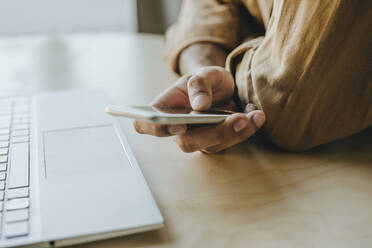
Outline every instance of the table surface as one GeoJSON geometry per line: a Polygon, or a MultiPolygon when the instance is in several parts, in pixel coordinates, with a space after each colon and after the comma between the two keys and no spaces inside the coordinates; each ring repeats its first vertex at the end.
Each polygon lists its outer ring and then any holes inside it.
{"type": "MultiPolygon", "coordinates": [[[[157,138],[135,133],[129,120],[122,119],[121,123],[165,220],[165,227],[155,231],[86,244],[78,246],[89,248],[112,247],[321,247],[372,247],[372,128],[352,137],[319,147],[308,152],[295,154],[282,152],[257,136],[220,154],[206,155],[200,153],[184,154],[167,138],[157,138]]],[[[164,63],[162,59],[163,36],[111,33],[92,34],[70,34],[47,36],[15,37],[0,37],[0,95],[25,94],[74,88],[104,88],[112,101],[119,104],[138,105],[147,104],[160,92],[177,78],[164,63]]]]}

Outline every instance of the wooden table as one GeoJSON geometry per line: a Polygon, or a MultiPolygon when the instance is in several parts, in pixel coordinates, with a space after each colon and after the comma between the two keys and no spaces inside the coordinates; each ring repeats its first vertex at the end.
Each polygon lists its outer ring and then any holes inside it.
{"type": "MultiPolygon", "coordinates": [[[[87,248],[112,247],[288,247],[372,247],[372,129],[352,137],[328,144],[305,153],[294,154],[282,152],[258,137],[254,138],[223,153],[214,155],[204,155],[200,153],[184,154],[167,138],[159,138],[135,134],[130,121],[123,119],[122,125],[157,202],[166,220],[165,227],[160,230],[78,246],[87,248]]],[[[162,61],[162,36],[109,33],[0,38],[0,94],[31,93],[72,88],[103,87],[114,102],[120,104],[147,104],[160,92],[177,78],[162,61]]]]}

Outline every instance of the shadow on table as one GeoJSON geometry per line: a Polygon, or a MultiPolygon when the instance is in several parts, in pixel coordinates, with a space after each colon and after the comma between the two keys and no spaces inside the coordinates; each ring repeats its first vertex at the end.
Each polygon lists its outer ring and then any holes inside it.
{"type": "Polygon", "coordinates": [[[259,151],[264,152],[269,152],[273,154],[280,154],[284,157],[293,157],[313,159],[317,160],[324,159],[330,162],[338,162],[338,161],[343,163],[348,162],[355,164],[367,164],[372,166],[372,127],[357,134],[322,145],[301,153],[291,153],[283,151],[259,137],[254,139],[255,146],[259,151]]]}
{"type": "MultiPolygon", "coordinates": [[[[258,137],[254,138],[223,153],[212,155],[188,155],[193,164],[183,165],[188,167],[177,168],[184,173],[194,177],[173,179],[172,190],[183,193],[178,195],[176,199],[168,199],[174,206],[163,212],[166,222],[165,228],[159,230],[79,246],[84,247],[152,247],[160,246],[170,247],[176,243],[190,244],[190,240],[198,240],[203,243],[208,243],[208,233],[215,232],[216,236],[214,242],[218,242],[220,237],[220,246],[224,247],[229,237],[236,237],[236,231],[246,233],[242,236],[247,241],[251,239],[263,240],[256,235],[268,234],[280,237],[282,232],[302,231],[305,237],[322,236],[325,232],[321,230],[327,225],[334,226],[334,230],[339,230],[335,220],[340,220],[352,207],[344,203],[353,198],[356,193],[371,189],[368,184],[360,189],[357,185],[361,178],[365,183],[372,174],[372,130],[370,129],[356,135],[324,145],[302,153],[290,153],[284,152],[258,137]],[[203,228],[190,229],[185,238],[177,232],[191,226],[205,227],[203,228]],[[339,213],[333,214],[333,209],[338,209],[339,213]],[[313,233],[315,229],[319,233],[313,233]]],[[[362,213],[369,212],[361,206],[352,206],[362,213]]],[[[159,202],[160,207],[166,202],[159,202]]],[[[346,218],[343,222],[348,223],[346,218]]]]}

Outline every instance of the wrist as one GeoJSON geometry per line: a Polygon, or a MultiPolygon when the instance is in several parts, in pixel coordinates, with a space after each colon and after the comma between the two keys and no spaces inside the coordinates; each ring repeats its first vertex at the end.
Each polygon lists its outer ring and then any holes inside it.
{"type": "Polygon", "coordinates": [[[205,43],[196,43],[184,49],[181,53],[179,59],[179,70],[181,75],[190,74],[195,73],[203,67],[210,66],[219,66],[224,67],[226,58],[227,56],[223,48],[215,44],[211,43],[205,43]]]}

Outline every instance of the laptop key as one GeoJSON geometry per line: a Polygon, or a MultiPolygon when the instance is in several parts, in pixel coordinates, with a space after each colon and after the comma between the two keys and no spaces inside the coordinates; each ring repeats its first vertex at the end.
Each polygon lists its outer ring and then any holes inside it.
{"type": "Polygon", "coordinates": [[[21,122],[23,123],[21,124],[29,124],[30,123],[30,119],[28,118],[22,118],[21,122]]]}
{"type": "Polygon", "coordinates": [[[6,155],[0,155],[0,163],[6,163],[8,160],[8,156],[6,155]]]}
{"type": "Polygon", "coordinates": [[[0,99],[0,106],[11,106],[14,100],[13,100],[14,98],[13,97],[11,98],[8,97],[0,99]]]}
{"type": "Polygon", "coordinates": [[[25,113],[29,112],[29,106],[27,105],[16,105],[14,111],[16,113],[25,113]]]}
{"type": "Polygon", "coordinates": [[[9,102],[4,103],[2,99],[0,99],[0,109],[3,110],[8,110],[10,109],[11,111],[12,107],[12,101],[7,101],[9,102]]]}
{"type": "Polygon", "coordinates": [[[9,189],[7,192],[7,199],[21,198],[28,197],[29,195],[29,188],[26,187],[24,188],[9,189]]]}
{"type": "Polygon", "coordinates": [[[20,130],[29,129],[29,125],[27,124],[18,124],[20,125],[15,125],[13,126],[14,130],[20,130]]]}
{"type": "MultiPolygon", "coordinates": [[[[28,136],[29,134],[29,130],[25,129],[27,130],[15,130],[12,134],[12,136],[28,136]]],[[[1,135],[0,137],[1,139],[1,135]]]]}
{"type": "Polygon", "coordinates": [[[7,155],[9,151],[9,149],[7,148],[0,148],[0,155],[7,155]]]}
{"type": "Polygon", "coordinates": [[[8,128],[0,128],[0,134],[9,134],[10,133],[10,129],[8,128]]]}
{"type": "Polygon", "coordinates": [[[2,134],[4,135],[0,135],[0,141],[9,141],[10,136],[8,135],[10,134],[2,134]]]}
{"type": "Polygon", "coordinates": [[[16,136],[18,137],[13,137],[12,140],[13,143],[19,143],[28,142],[29,140],[29,136],[16,136]]]}
{"type": "Polygon", "coordinates": [[[15,114],[13,117],[13,122],[14,120],[14,119],[18,119],[21,120],[25,118],[29,118],[29,114],[15,114]]]}
{"type": "Polygon", "coordinates": [[[4,191],[0,191],[0,201],[3,201],[4,199],[5,192],[4,191]]]}
{"type": "Polygon", "coordinates": [[[12,114],[12,112],[11,108],[0,108],[0,116],[8,116],[12,114]]]}
{"type": "Polygon", "coordinates": [[[2,181],[6,179],[6,173],[7,172],[4,171],[0,172],[0,180],[2,180],[2,181]]]}
{"type": "Polygon", "coordinates": [[[0,148],[8,148],[9,146],[9,141],[1,141],[0,144],[0,148]]]}
{"type": "Polygon", "coordinates": [[[14,125],[18,124],[16,125],[21,124],[22,124],[21,120],[23,119],[19,118],[13,118],[12,124],[14,125]]]}
{"type": "Polygon", "coordinates": [[[17,143],[12,145],[12,155],[10,160],[9,183],[9,188],[12,188],[25,187],[29,185],[29,144],[27,143],[17,143]]]}
{"type": "Polygon", "coordinates": [[[11,119],[10,117],[0,117],[0,128],[8,128],[10,127],[11,119]]]}
{"type": "Polygon", "coordinates": [[[18,96],[16,97],[9,98],[14,102],[15,105],[28,105],[30,98],[31,97],[25,96],[18,96]]]}
{"type": "Polygon", "coordinates": [[[0,190],[5,190],[5,181],[0,181],[0,190]]]}
{"type": "Polygon", "coordinates": [[[7,169],[7,164],[5,163],[0,163],[0,171],[6,171],[7,169]]]}
{"type": "Polygon", "coordinates": [[[4,227],[4,234],[6,238],[11,238],[23,236],[27,236],[29,232],[29,223],[26,221],[22,221],[24,222],[7,223],[4,227]]]}
{"type": "Polygon", "coordinates": [[[22,210],[7,211],[5,214],[5,222],[8,223],[23,221],[25,221],[29,219],[29,213],[28,209],[20,209],[22,210]]]}
{"type": "Polygon", "coordinates": [[[4,205],[3,201],[0,201],[0,212],[4,211],[3,210],[3,203],[4,205]]]}
{"type": "Polygon", "coordinates": [[[17,199],[12,199],[7,201],[6,206],[6,210],[11,210],[24,209],[29,207],[30,206],[29,199],[27,198],[19,198],[17,199]]]}

